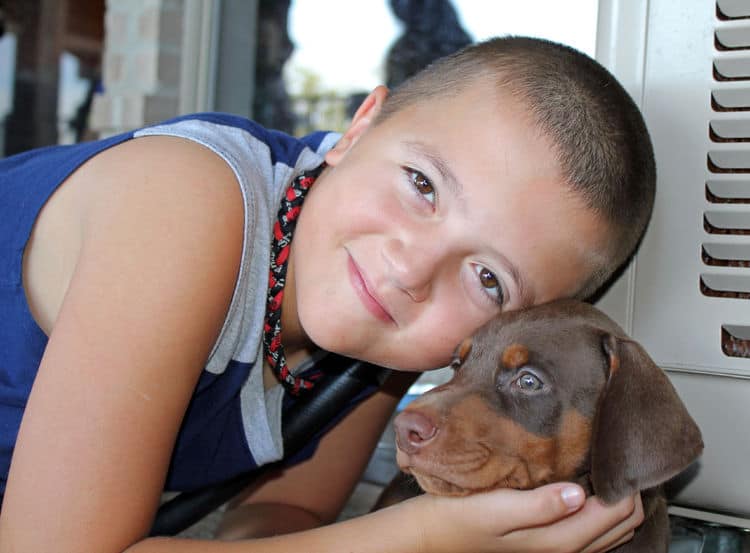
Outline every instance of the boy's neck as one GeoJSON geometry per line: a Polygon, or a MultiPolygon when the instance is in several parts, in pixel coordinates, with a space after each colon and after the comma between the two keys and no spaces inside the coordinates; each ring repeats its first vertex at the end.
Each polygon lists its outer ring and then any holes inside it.
{"type": "MultiPolygon", "coordinates": [[[[312,355],[312,353],[319,349],[310,339],[304,330],[298,317],[294,265],[294,239],[291,241],[291,252],[287,261],[286,280],[281,308],[281,342],[284,350],[287,366],[293,370],[312,355]]],[[[264,385],[266,390],[280,382],[269,365],[264,360],[264,385]]]]}
{"type": "MultiPolygon", "coordinates": [[[[310,340],[303,328],[299,319],[298,313],[295,282],[294,249],[294,240],[292,240],[291,253],[289,256],[286,274],[286,283],[284,287],[284,293],[281,306],[281,337],[287,360],[299,350],[306,352],[316,348],[310,340]]],[[[295,367],[294,363],[288,362],[289,367],[295,367]]]]}

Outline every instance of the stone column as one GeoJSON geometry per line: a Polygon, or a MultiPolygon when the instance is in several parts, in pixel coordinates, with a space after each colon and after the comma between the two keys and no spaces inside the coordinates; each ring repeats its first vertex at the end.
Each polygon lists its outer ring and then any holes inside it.
{"type": "Polygon", "coordinates": [[[103,59],[103,92],[95,97],[92,116],[92,128],[103,136],[107,136],[160,121],[178,115],[179,105],[180,73],[184,0],[107,0],[105,22],[105,43],[103,59]]]}
{"type": "Polygon", "coordinates": [[[39,146],[57,144],[57,107],[59,64],[66,3],[55,0],[28,0],[14,4],[14,13],[18,19],[15,23],[18,32],[14,81],[13,108],[5,123],[5,155],[11,155],[39,146]]]}

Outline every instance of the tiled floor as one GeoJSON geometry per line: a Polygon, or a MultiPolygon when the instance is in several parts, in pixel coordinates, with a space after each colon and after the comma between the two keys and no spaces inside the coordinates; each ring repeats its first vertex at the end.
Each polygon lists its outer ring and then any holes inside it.
{"type": "MultiPolygon", "coordinates": [[[[344,520],[367,513],[374,504],[382,490],[382,486],[376,483],[368,482],[363,480],[356,487],[349,501],[345,507],[339,519],[344,520]]],[[[223,506],[209,515],[191,527],[179,534],[180,537],[186,537],[204,539],[209,539],[214,537],[215,531],[220,521],[223,510],[223,506]]]]}

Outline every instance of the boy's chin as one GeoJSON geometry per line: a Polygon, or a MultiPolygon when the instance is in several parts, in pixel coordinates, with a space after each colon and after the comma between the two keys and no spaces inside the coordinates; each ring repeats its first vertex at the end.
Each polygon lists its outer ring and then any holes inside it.
{"type": "Polygon", "coordinates": [[[351,330],[351,326],[334,321],[313,314],[308,318],[302,309],[299,314],[301,328],[312,347],[387,368],[407,372],[423,372],[443,367],[449,365],[452,351],[447,354],[445,360],[439,360],[427,357],[424,352],[435,348],[398,344],[394,340],[385,345],[374,344],[373,340],[365,336],[358,336],[351,330]]]}

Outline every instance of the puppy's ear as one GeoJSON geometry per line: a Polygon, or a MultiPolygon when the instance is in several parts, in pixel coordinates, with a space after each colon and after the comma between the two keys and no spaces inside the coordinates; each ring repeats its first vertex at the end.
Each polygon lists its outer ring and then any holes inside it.
{"type": "Polygon", "coordinates": [[[703,448],[701,433],[664,372],[658,367],[638,343],[606,335],[603,339],[603,349],[609,363],[609,375],[605,390],[602,395],[594,425],[591,460],[591,478],[594,491],[605,503],[611,503],[635,492],[661,484],[684,469],[698,457],[703,448]]]}

